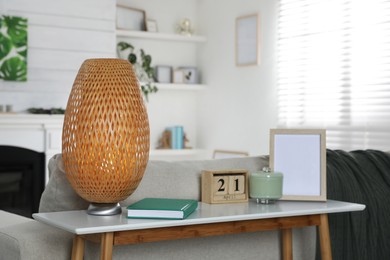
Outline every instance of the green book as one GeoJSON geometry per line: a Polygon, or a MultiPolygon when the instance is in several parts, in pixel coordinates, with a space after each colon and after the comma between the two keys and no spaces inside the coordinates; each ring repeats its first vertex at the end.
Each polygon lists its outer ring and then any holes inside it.
{"type": "Polygon", "coordinates": [[[198,206],[198,201],[194,200],[182,199],[153,198],[152,198],[145,198],[127,207],[128,213],[128,218],[146,218],[169,219],[184,219],[188,217],[198,206]]]}

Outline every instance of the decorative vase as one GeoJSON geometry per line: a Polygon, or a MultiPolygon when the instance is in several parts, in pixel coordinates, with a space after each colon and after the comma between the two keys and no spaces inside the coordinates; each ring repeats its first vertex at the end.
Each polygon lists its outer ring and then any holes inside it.
{"type": "Polygon", "coordinates": [[[62,139],[62,146],[63,160],[67,178],[75,191],[84,199],[92,203],[87,213],[94,215],[111,215],[120,213],[121,209],[118,202],[124,200],[134,192],[142,179],[149,157],[150,133],[147,113],[141,93],[138,81],[130,63],[126,60],[116,59],[89,59],[83,63],[77,75],[70,94],[65,114],[62,139]]]}

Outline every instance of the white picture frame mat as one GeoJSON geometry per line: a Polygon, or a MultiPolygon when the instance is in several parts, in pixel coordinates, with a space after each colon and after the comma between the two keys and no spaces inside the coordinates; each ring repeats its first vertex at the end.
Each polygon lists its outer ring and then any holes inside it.
{"type": "Polygon", "coordinates": [[[276,165],[274,170],[280,172],[285,173],[284,178],[284,183],[294,183],[294,185],[284,185],[283,190],[283,194],[296,195],[320,196],[321,192],[320,179],[320,136],[314,135],[282,135],[275,135],[275,144],[274,151],[276,155],[274,163],[276,165]],[[288,164],[284,164],[285,160],[289,162],[288,164]],[[304,162],[302,162],[302,158],[306,158],[304,162]],[[312,185],[307,185],[309,183],[312,185]]]}

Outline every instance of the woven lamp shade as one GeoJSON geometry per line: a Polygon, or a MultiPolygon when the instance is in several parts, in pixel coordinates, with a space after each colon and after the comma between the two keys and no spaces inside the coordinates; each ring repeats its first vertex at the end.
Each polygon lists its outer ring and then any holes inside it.
{"type": "Polygon", "coordinates": [[[65,114],[62,139],[62,149],[64,166],[67,178],[75,191],[84,199],[93,203],[116,203],[125,199],[133,193],[142,179],[149,157],[149,144],[150,134],[148,117],[137,79],[130,63],[126,60],[114,59],[90,59],[83,63],[77,75],[70,94],[65,114]]]}

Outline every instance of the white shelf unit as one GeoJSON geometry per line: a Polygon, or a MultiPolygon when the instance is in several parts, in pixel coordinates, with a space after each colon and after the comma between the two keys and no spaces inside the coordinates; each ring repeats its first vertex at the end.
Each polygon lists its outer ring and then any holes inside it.
{"type": "Polygon", "coordinates": [[[137,38],[153,40],[175,41],[191,42],[196,43],[202,43],[206,42],[206,37],[198,35],[190,35],[190,36],[174,34],[159,33],[140,31],[120,30],[116,30],[116,33],[117,37],[124,37],[137,38]]]}
{"type": "MultiPolygon", "coordinates": [[[[150,113],[151,131],[151,143],[150,160],[166,160],[170,161],[181,160],[202,159],[211,158],[207,151],[201,149],[197,149],[196,143],[191,145],[195,146],[196,149],[191,149],[173,150],[165,149],[161,150],[153,148],[157,139],[156,137],[159,133],[153,132],[154,122],[153,118],[157,116],[156,110],[158,109],[158,128],[161,128],[161,116],[171,117],[169,116],[173,116],[165,111],[164,101],[160,100],[154,100],[160,98],[164,99],[167,95],[173,96],[181,95],[180,93],[188,97],[188,95],[197,95],[197,93],[207,88],[207,85],[203,84],[187,84],[165,83],[154,83],[162,93],[152,94],[150,103],[147,105],[150,113]],[[153,102],[155,101],[159,102],[158,107],[156,109],[157,104],[153,102]],[[168,91],[172,94],[162,94],[168,91]]],[[[207,41],[206,37],[198,35],[187,36],[175,34],[159,33],[140,31],[120,30],[116,30],[117,41],[128,40],[137,40],[138,42],[146,40],[149,45],[160,42],[171,42],[175,44],[181,43],[184,44],[191,44],[188,46],[205,43],[207,41]]],[[[196,135],[196,128],[191,134],[196,135]]],[[[142,45],[136,47],[139,48],[143,47],[142,45]]],[[[178,109],[175,109],[175,115],[178,109]]],[[[189,47],[190,48],[194,48],[197,46],[189,47]]],[[[192,102],[190,106],[194,105],[192,102]]],[[[192,111],[195,109],[189,109],[192,111]]]]}

